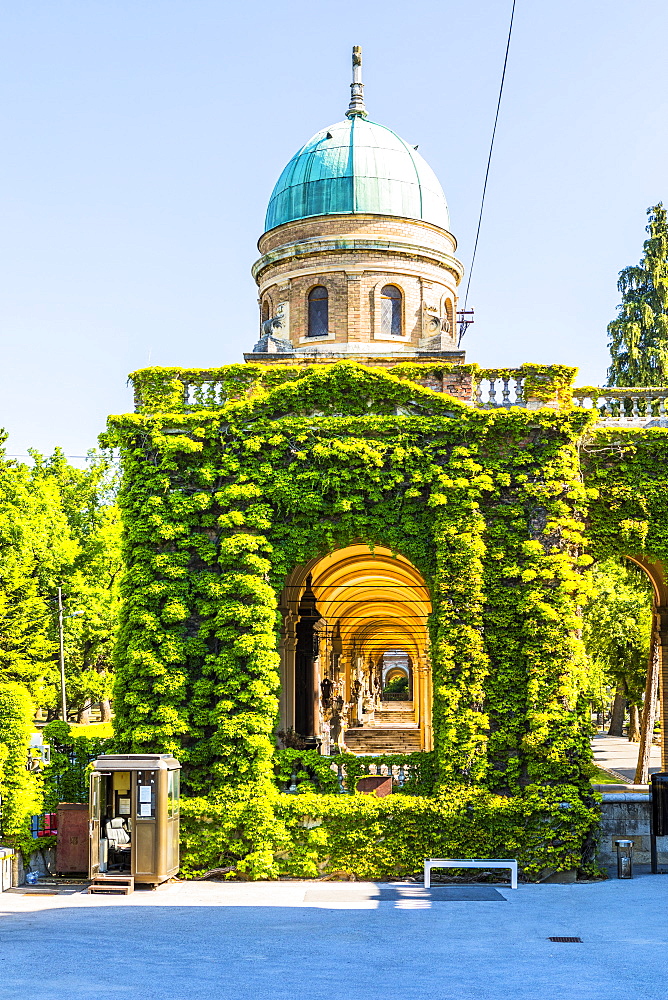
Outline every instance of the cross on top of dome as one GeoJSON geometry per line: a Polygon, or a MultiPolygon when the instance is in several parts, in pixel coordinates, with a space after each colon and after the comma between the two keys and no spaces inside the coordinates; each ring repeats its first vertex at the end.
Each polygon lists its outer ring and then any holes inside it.
{"type": "Polygon", "coordinates": [[[356,116],[366,117],[367,113],[364,102],[364,85],[362,82],[362,51],[361,46],[354,46],[352,53],[353,81],[351,84],[351,98],[348,110],[345,115],[349,118],[356,116]]]}

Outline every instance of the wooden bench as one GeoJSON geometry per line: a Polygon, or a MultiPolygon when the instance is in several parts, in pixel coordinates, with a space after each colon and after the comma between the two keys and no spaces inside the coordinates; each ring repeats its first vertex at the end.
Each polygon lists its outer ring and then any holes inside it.
{"type": "Polygon", "coordinates": [[[424,888],[430,888],[432,868],[474,868],[483,869],[494,868],[509,869],[511,873],[510,887],[517,890],[517,861],[510,859],[486,859],[482,860],[466,859],[425,859],[424,866],[424,888]]]}

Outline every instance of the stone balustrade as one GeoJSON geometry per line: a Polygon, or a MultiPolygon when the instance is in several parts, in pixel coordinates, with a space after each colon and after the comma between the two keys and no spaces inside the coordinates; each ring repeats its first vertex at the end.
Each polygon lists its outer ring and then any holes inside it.
{"type": "Polygon", "coordinates": [[[505,373],[501,375],[488,374],[483,370],[478,377],[474,393],[473,403],[476,408],[490,409],[499,408],[509,408],[513,406],[525,407],[527,405],[523,393],[524,379],[519,372],[505,373]]]}
{"type": "Polygon", "coordinates": [[[205,381],[199,382],[183,381],[183,403],[186,410],[202,407],[207,408],[216,408],[222,406],[226,402],[227,396],[223,383],[216,381],[205,381]]]}
{"type": "MultiPolygon", "coordinates": [[[[573,406],[594,410],[598,413],[597,426],[646,428],[657,427],[668,427],[668,388],[610,387],[588,387],[583,389],[575,388],[571,389],[573,406]]],[[[473,403],[476,408],[489,409],[517,407],[536,409],[542,406],[558,406],[558,401],[542,401],[525,397],[524,382],[521,371],[509,372],[498,375],[481,370],[478,377],[473,403]]]]}
{"type": "MultiPolygon", "coordinates": [[[[595,387],[573,388],[563,382],[558,388],[559,368],[543,368],[540,373],[545,383],[542,387],[529,365],[514,369],[483,369],[467,365],[451,365],[441,374],[428,374],[417,380],[426,387],[451,395],[479,409],[491,410],[518,407],[529,409],[554,408],[572,405],[597,412],[597,426],[642,428],[668,427],[668,387],[647,388],[633,387],[595,387]]],[[[135,408],[147,412],[185,412],[201,409],[217,409],[230,398],[243,398],[251,389],[253,378],[250,370],[248,379],[238,374],[222,377],[223,369],[198,370],[194,369],[156,369],[135,373],[135,408]]]]}
{"type": "Polygon", "coordinates": [[[585,389],[573,388],[573,401],[576,406],[598,411],[597,425],[608,426],[645,428],[650,427],[668,427],[668,414],[666,410],[666,404],[668,400],[668,388],[639,388],[635,387],[611,388],[597,388],[589,387],[585,389]]]}
{"type": "MultiPolygon", "coordinates": [[[[362,775],[392,777],[394,778],[396,790],[403,789],[409,779],[413,776],[412,772],[419,768],[419,763],[402,762],[393,764],[358,758],[358,767],[361,767],[362,775]]],[[[345,763],[332,761],[330,767],[337,777],[339,794],[351,794],[353,790],[347,786],[347,775],[345,763]]],[[[300,776],[300,768],[295,766],[292,771],[290,779],[282,788],[283,793],[295,794],[301,781],[300,776]]],[[[318,784],[317,774],[309,774],[308,765],[305,770],[311,780],[318,784]]]]}

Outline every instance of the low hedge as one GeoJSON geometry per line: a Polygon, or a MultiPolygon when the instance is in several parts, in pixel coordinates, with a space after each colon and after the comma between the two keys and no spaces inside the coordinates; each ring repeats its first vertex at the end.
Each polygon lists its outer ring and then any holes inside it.
{"type": "MultiPolygon", "coordinates": [[[[476,788],[456,787],[439,796],[391,795],[381,799],[373,795],[277,794],[274,801],[261,806],[274,811],[274,841],[270,849],[273,856],[273,876],[311,878],[344,871],[360,879],[397,879],[420,873],[426,857],[516,857],[525,880],[535,881],[552,871],[579,870],[595,874],[593,831],[599,816],[594,796],[586,806],[573,785],[549,790],[530,785],[521,796],[503,797],[476,788]]],[[[248,862],[248,849],[253,845],[253,809],[262,808],[242,801],[216,804],[202,798],[182,800],[182,872],[189,876],[222,866],[234,867],[230,879],[252,872],[248,862]]]]}

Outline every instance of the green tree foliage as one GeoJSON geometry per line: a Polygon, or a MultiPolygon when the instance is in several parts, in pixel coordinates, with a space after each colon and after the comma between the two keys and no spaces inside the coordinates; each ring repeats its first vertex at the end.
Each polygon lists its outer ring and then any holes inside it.
{"type": "MultiPolygon", "coordinates": [[[[120,541],[121,527],[115,499],[117,473],[108,456],[91,453],[85,469],[76,468],[68,463],[57,449],[47,460],[34,452],[33,482],[55,486],[72,544],[69,560],[60,568],[60,578],[52,580],[51,595],[61,580],[65,601],[65,650],[68,705],[80,715],[91,705],[109,699],[112,685],[111,658],[117,625],[121,563],[120,541]]],[[[52,686],[49,705],[57,705],[58,691],[52,686]]]]}
{"type": "Polygon", "coordinates": [[[668,228],[665,207],[660,203],[648,209],[649,223],[646,228],[650,237],[645,241],[643,257],[638,265],[626,267],[619,275],[618,288],[622,296],[618,316],[608,326],[611,363],[608,372],[608,384],[612,386],[663,386],[668,384],[668,228]]]}
{"type": "Polygon", "coordinates": [[[57,587],[62,585],[66,601],[65,624],[68,692],[71,704],[77,710],[110,696],[110,655],[115,635],[120,565],[120,526],[114,501],[115,471],[108,457],[92,453],[84,470],[72,467],[58,449],[49,459],[33,452],[33,466],[9,461],[0,453],[0,681],[15,681],[26,686],[37,706],[55,711],[59,701],[58,639],[56,609],[57,587]]]}
{"type": "Polygon", "coordinates": [[[0,789],[3,804],[2,827],[3,839],[11,845],[29,852],[34,844],[30,831],[30,817],[41,810],[41,779],[26,768],[28,748],[33,730],[34,707],[27,689],[16,682],[0,683],[0,789]]]}
{"type": "Polygon", "coordinates": [[[408,678],[399,676],[388,682],[384,690],[391,693],[400,693],[408,690],[409,683],[408,678]]]}
{"type": "Polygon", "coordinates": [[[630,704],[641,706],[644,691],[652,623],[652,595],[650,583],[644,574],[621,560],[610,558],[598,564],[592,569],[593,596],[585,611],[583,636],[586,649],[592,664],[592,695],[597,698],[602,683],[624,690],[630,704]]]}
{"type": "Polygon", "coordinates": [[[55,682],[55,659],[52,621],[53,615],[49,600],[53,593],[54,581],[73,558],[76,547],[61,506],[57,485],[51,479],[36,480],[29,466],[6,461],[0,454],[0,680],[19,682],[27,686],[36,702],[40,704],[49,685],[55,682]]]}
{"type": "Polygon", "coordinates": [[[57,720],[45,726],[42,732],[45,741],[51,747],[51,762],[43,771],[44,789],[44,802],[43,807],[45,812],[55,811],[58,802],[87,802],[89,794],[89,764],[92,759],[105,752],[110,752],[111,740],[107,738],[86,735],[86,730],[79,729],[75,732],[67,723],[57,720]]]}

